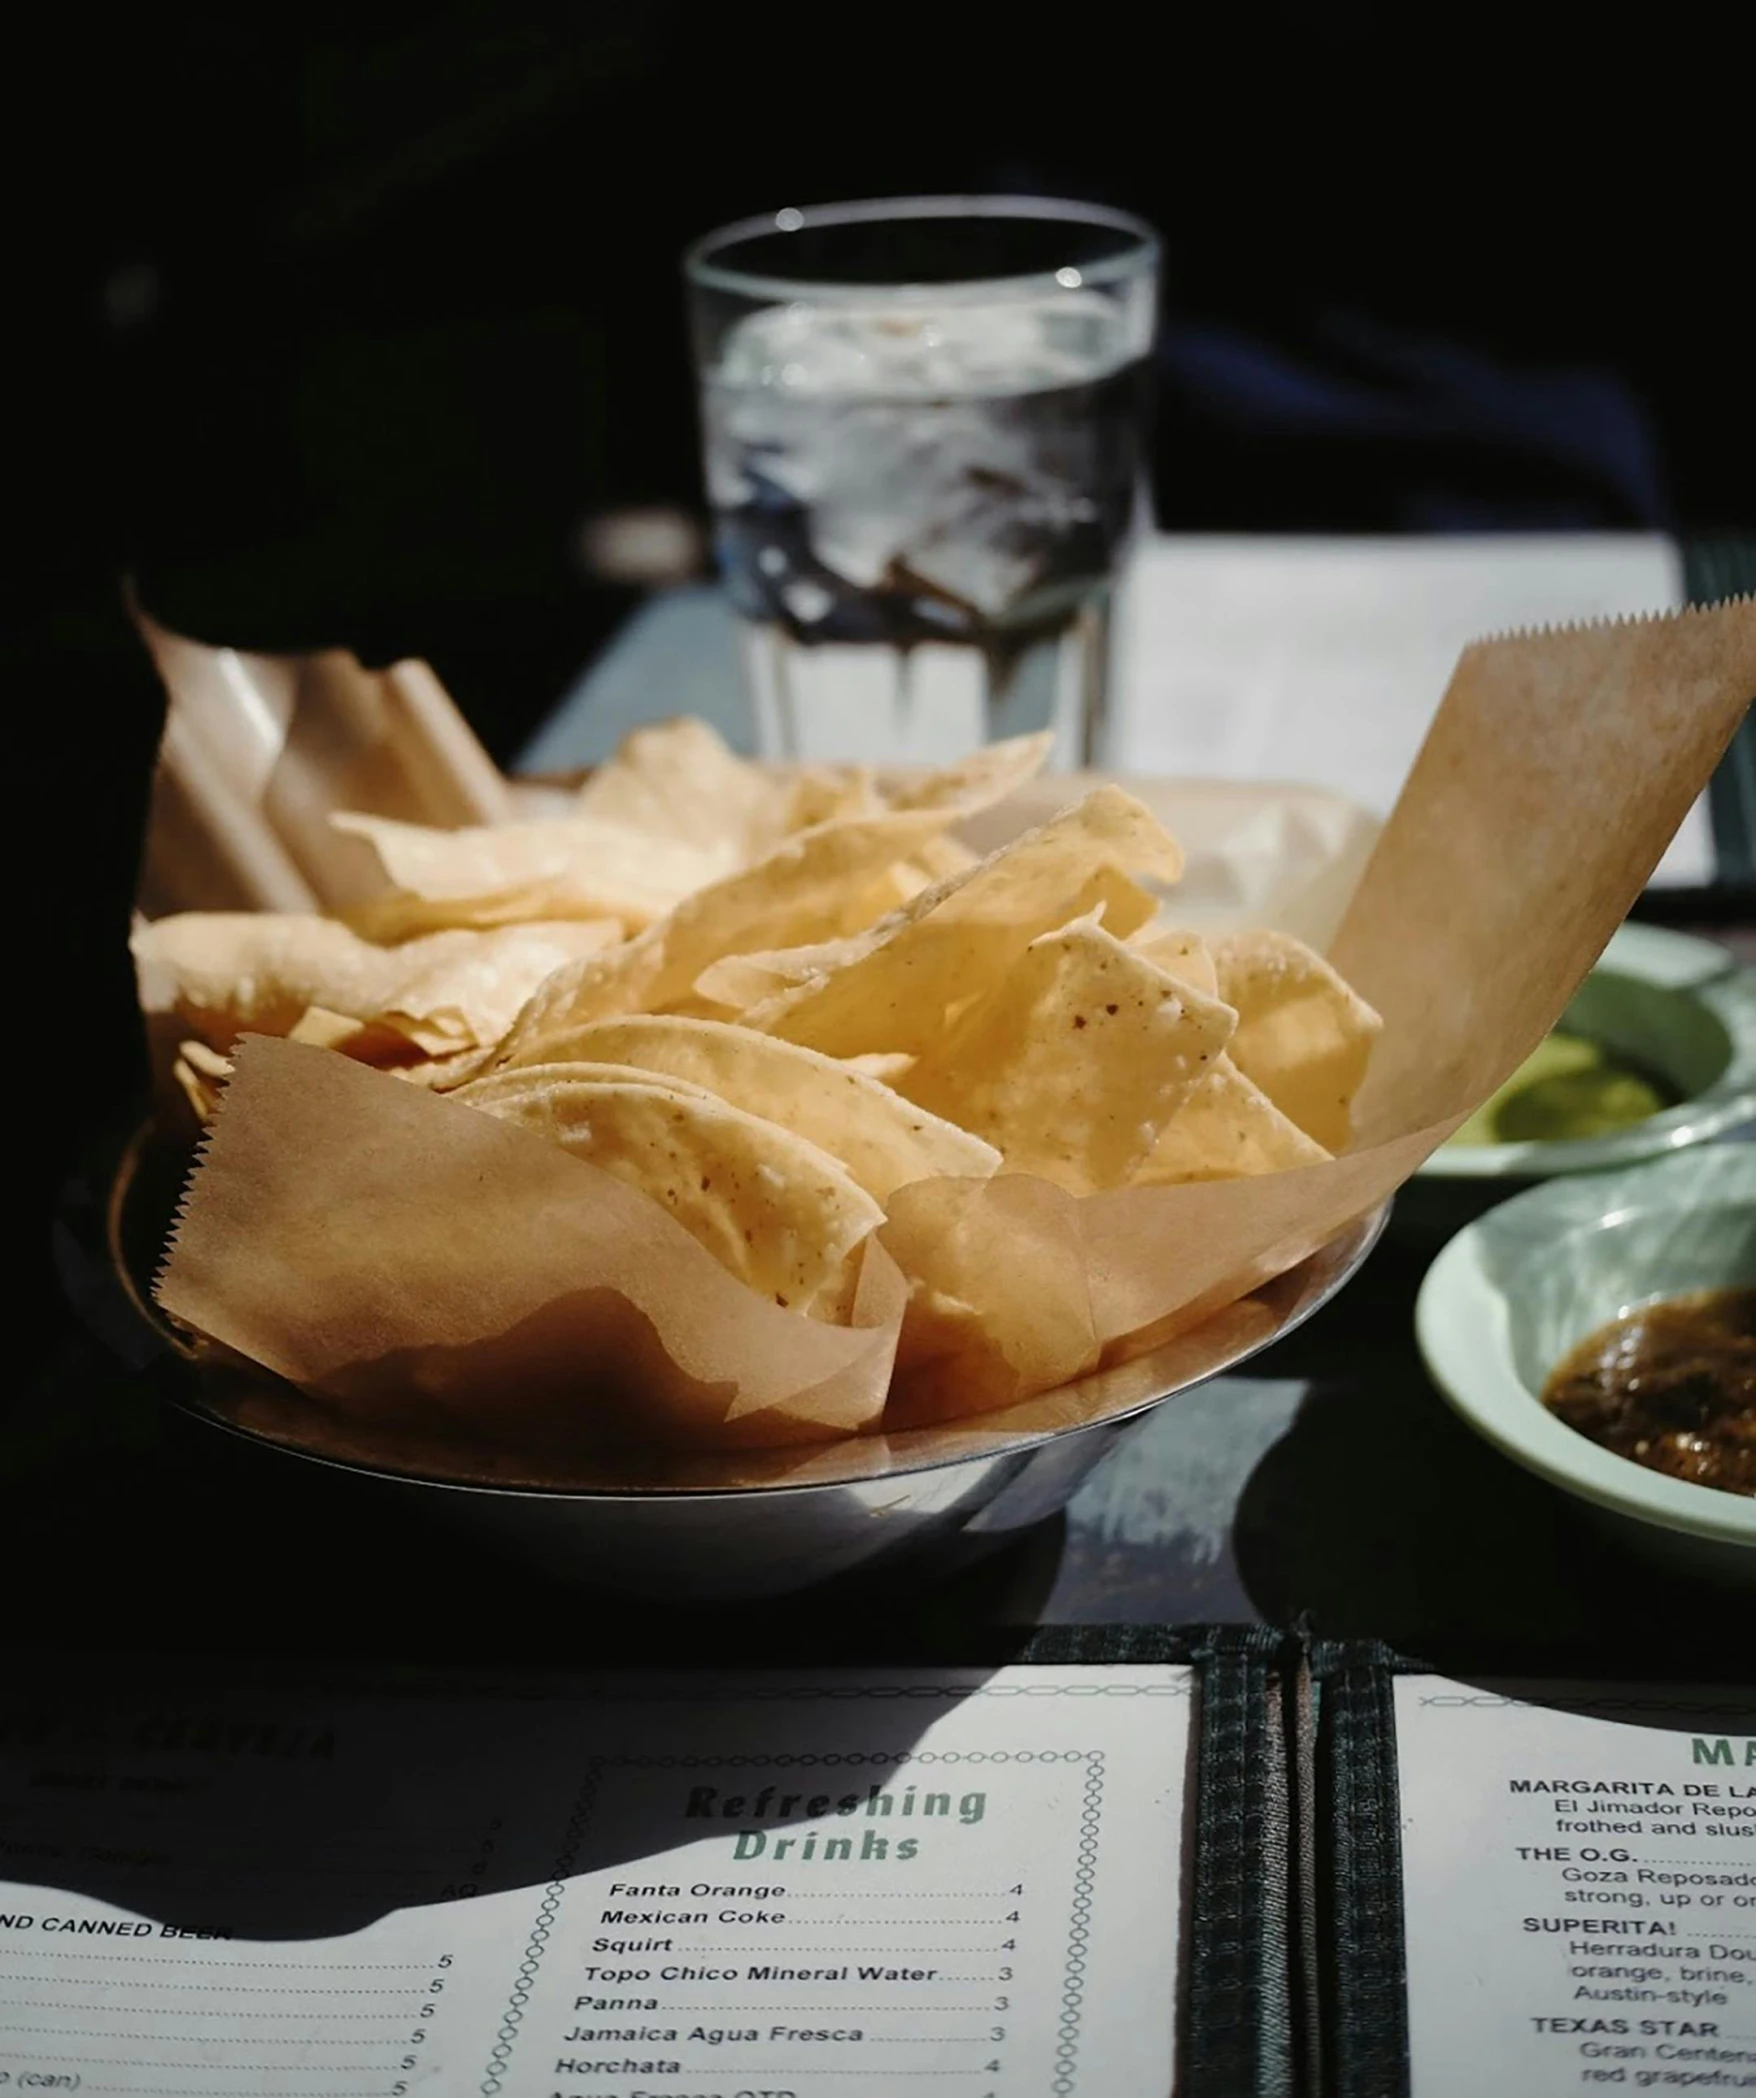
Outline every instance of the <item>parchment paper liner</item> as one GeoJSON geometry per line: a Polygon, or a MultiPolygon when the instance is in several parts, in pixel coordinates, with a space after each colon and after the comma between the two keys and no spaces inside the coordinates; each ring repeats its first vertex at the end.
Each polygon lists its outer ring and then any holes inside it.
{"type": "Polygon", "coordinates": [[[150,919],[183,910],[325,910],[351,903],[381,885],[370,852],[328,827],[330,811],[349,807],[445,827],[512,820],[516,804],[506,784],[427,664],[408,660],[374,672],[343,649],[279,658],[207,646],[168,631],[131,604],[134,620],[170,695],[150,806],[136,907],[150,919]]]}
{"type": "Polygon", "coordinates": [[[822,1443],[752,1450],[611,1448],[532,1465],[503,1448],[483,1447],[472,1469],[465,1451],[399,1423],[327,1409],[261,1366],[168,1322],[151,1302],[149,1281],[161,1257],[172,1195],[161,1169],[175,1166],[143,1127],[123,1156],[112,1191],[108,1230],[109,1253],[135,1311],[200,1370],[178,1394],[195,1409],[246,1433],[316,1457],[385,1474],[427,1479],[439,1474],[459,1486],[571,1493],[729,1492],[866,1482],[1028,1447],[1042,1438],[1142,1410],[1164,1395],[1222,1371],[1300,1324],[1352,1274],[1374,1244],[1388,1212],[1382,1207],[1331,1238],[1316,1254],[1177,1334],[1068,1384],[1004,1408],[911,1430],[879,1431],[822,1443]]]}
{"type": "MultiPolygon", "coordinates": [[[[1546,1034],[1641,888],[1756,692],[1756,606],[1746,601],[1668,618],[1493,640],[1468,649],[1330,950],[1339,968],[1385,1016],[1386,1030],[1356,1112],[1357,1148],[1330,1164],[1265,1178],[1072,1199],[1029,1179],[920,1183],[895,1197],[885,1238],[913,1260],[928,1243],[980,1288],[1000,1344],[930,1371],[905,1350],[908,1399],[943,1405],[948,1390],[992,1405],[1052,1388],[1187,1328],[1287,1269],[1390,1193],[1546,1034]]],[[[157,1291],[171,1315],[286,1376],[336,1419],[385,1421],[420,1387],[423,1424],[469,1423],[452,1476],[477,1476],[484,1445],[559,1459],[573,1430],[625,1422],[632,1391],[675,1433],[772,1442],[878,1424],[897,1313],[895,1280],[876,1258],[857,1329],[829,1334],[742,1291],[652,1203],[519,1131],[314,1050],[249,1041],[157,1291]],[[564,1368],[545,1343],[566,1334],[564,1368]]]]}

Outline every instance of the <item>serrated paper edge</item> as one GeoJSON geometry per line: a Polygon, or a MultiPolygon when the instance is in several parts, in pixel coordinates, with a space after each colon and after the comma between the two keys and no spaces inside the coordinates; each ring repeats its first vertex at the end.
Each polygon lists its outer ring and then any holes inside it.
{"type": "Polygon", "coordinates": [[[1692,620],[1737,607],[1756,606],[1756,590],[1704,603],[1693,603],[1674,608],[1641,613],[1624,612],[1588,618],[1498,629],[1470,638],[1463,652],[1498,643],[1579,636],[1599,632],[1652,627],[1692,620]]]}
{"type": "MultiPolygon", "coordinates": [[[[195,1183],[209,1159],[233,1087],[229,1079],[220,1086],[213,1114],[197,1138],[165,1236],[164,1243],[148,1284],[148,1294],[155,1308],[168,1319],[175,1317],[162,1302],[160,1291],[168,1269],[175,1257],[194,1194],[195,1183]]],[[[181,1330],[188,1330],[181,1321],[175,1321],[181,1330]]]]}

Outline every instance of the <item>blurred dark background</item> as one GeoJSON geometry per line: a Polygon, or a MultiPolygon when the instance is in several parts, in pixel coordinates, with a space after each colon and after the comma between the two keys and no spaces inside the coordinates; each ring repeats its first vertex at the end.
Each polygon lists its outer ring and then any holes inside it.
{"type": "Polygon", "coordinates": [[[594,563],[594,519],[699,502],[677,257],[688,238],[734,215],[843,196],[960,189],[1052,192],[1133,207],[1165,230],[1168,252],[1156,498],[1167,528],[1346,532],[1579,528],[1735,529],[1753,519],[1745,16],[1395,6],[1286,0],[1225,12],[1088,5],[1044,17],[948,5],[918,14],[454,3],[445,6],[64,12],[20,31],[10,68],[8,546],[0,583],[5,769],[25,946],[9,959],[23,1215],[42,1216],[66,1145],[127,1090],[136,1069],[124,927],[158,696],[118,606],[124,570],[163,620],[202,637],[271,648],[343,641],[368,658],[427,655],[504,759],[637,599],[594,563]]]}

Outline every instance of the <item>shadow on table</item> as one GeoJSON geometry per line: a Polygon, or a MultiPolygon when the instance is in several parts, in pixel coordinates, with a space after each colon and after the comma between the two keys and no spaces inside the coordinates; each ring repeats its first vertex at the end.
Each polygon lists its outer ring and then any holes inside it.
{"type": "MultiPolygon", "coordinates": [[[[607,1670],[960,1665],[984,1673],[1024,1647],[1057,1571],[1060,1527],[1043,1526],[947,1580],[943,1566],[880,1568],[802,1596],[687,1611],[537,1578],[400,1509],[342,1473],[286,1463],[176,1413],[82,1340],[14,1394],[0,1436],[0,1528],[14,1563],[40,1572],[14,1599],[0,1672],[0,1878],[19,1886],[0,1905],[45,1914],[62,1892],[88,1895],[161,1926],[286,1941],[357,1931],[397,1907],[548,1884],[594,1751],[616,1734],[593,1678],[607,1670]],[[448,1705],[430,1685],[434,1671],[465,1686],[448,1705]],[[322,1712],[345,1708],[320,1746],[322,1712]]],[[[573,1874],[634,1863],[678,1843],[682,1792],[653,1819],[621,1784],[583,1816],[573,1874]]],[[[809,1797],[868,1783],[945,1709],[942,1699],[896,1697],[863,1703],[850,1745],[874,1766],[813,1787],[775,1782],[809,1797]]],[[[830,1833],[865,1824],[830,1816],[830,1833]]]]}
{"type": "MultiPolygon", "coordinates": [[[[645,1884],[793,1871],[804,1841],[845,1841],[853,1858],[879,1858],[922,1827],[873,1802],[929,1726],[986,1679],[984,1670],[955,1686],[807,1683],[796,1711],[771,1686],[719,1691],[701,1675],[588,1683],[412,1686],[406,1669],[357,1669],[303,1688],[251,1664],[106,1668],[77,1677],[56,1661],[35,1672],[14,1656],[0,1713],[0,1878],[11,1931],[32,1919],[62,1952],[189,1934],[241,1941],[295,1941],[357,1933],[394,1910],[505,1893],[625,1865],[645,1884]],[[87,1896],[150,1926],[116,1940],[64,1920],[67,1895],[87,1896]],[[683,1864],[671,1857],[704,1838],[718,1839],[683,1864]],[[730,1709],[722,1731],[706,1713],[722,1696],[730,1709]]],[[[922,1811],[970,1819],[967,1776],[921,1772],[922,1811]],[[934,1778],[948,1791],[946,1804],[928,1808],[934,1778]]]]}
{"type": "Polygon", "coordinates": [[[1459,1674],[1636,1674],[1720,1676],[1748,1666],[1748,1592],[1691,1576],[1635,1552],[1589,1509],[1512,1464],[1454,1419],[1415,1364],[1375,1364],[1372,1374],[1315,1380],[1291,1426],[1248,1479],[1236,1515],[1234,1546],[1247,1593],[1270,1623],[1306,1622],[1335,1639],[1382,1639],[1399,1651],[1459,1674]]]}
{"type": "Polygon", "coordinates": [[[1262,1361],[1277,1373],[1311,1380],[1289,1430],[1264,1454],[1243,1489],[1233,1526],[1237,1564],[1251,1600],[1269,1622],[1307,1621],[1322,1636],[1380,1638],[1405,1654],[1457,1673],[1632,1674],[1713,1679],[1747,1667],[1748,1592],[1684,1574],[1629,1547],[1594,1511],[1512,1464],[1466,1428],[1435,1393],[1414,1346],[1411,1306],[1432,1247],[1392,1233],[1371,1260],[1368,1289],[1359,1287],[1262,1361]]]}

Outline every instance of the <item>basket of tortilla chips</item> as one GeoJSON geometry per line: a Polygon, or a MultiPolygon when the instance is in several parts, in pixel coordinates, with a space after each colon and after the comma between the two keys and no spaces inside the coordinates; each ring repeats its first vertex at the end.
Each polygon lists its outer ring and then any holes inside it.
{"type": "Polygon", "coordinates": [[[1036,782],[1045,739],[1018,738],[930,774],[751,765],[697,721],[655,724],[575,788],[501,783],[419,665],[367,674],[348,658],[248,659],[147,630],[173,695],[134,943],[163,1141],[199,1143],[152,1297],[181,1349],[205,1365],[205,1406],[282,1445],[438,1482],[600,1496],[849,1488],[1091,1427],[1141,1402],[1141,1363],[1213,1367],[1200,1335],[1275,1331],[1247,1302],[1350,1234],[1542,1034],[1619,919],[1730,733],[1751,676],[1752,622],[1747,608],[1481,645],[1470,650],[1327,955],[1269,925],[1204,938],[1177,917],[1178,843],[1122,782],[1036,782]],[[241,683],[273,726],[247,765],[192,763],[241,683]],[[1610,723],[1653,750],[1642,792],[1567,747],[1588,706],[1597,750],[1610,723]],[[1553,719],[1508,753],[1502,716],[1536,676],[1553,719]]]}

